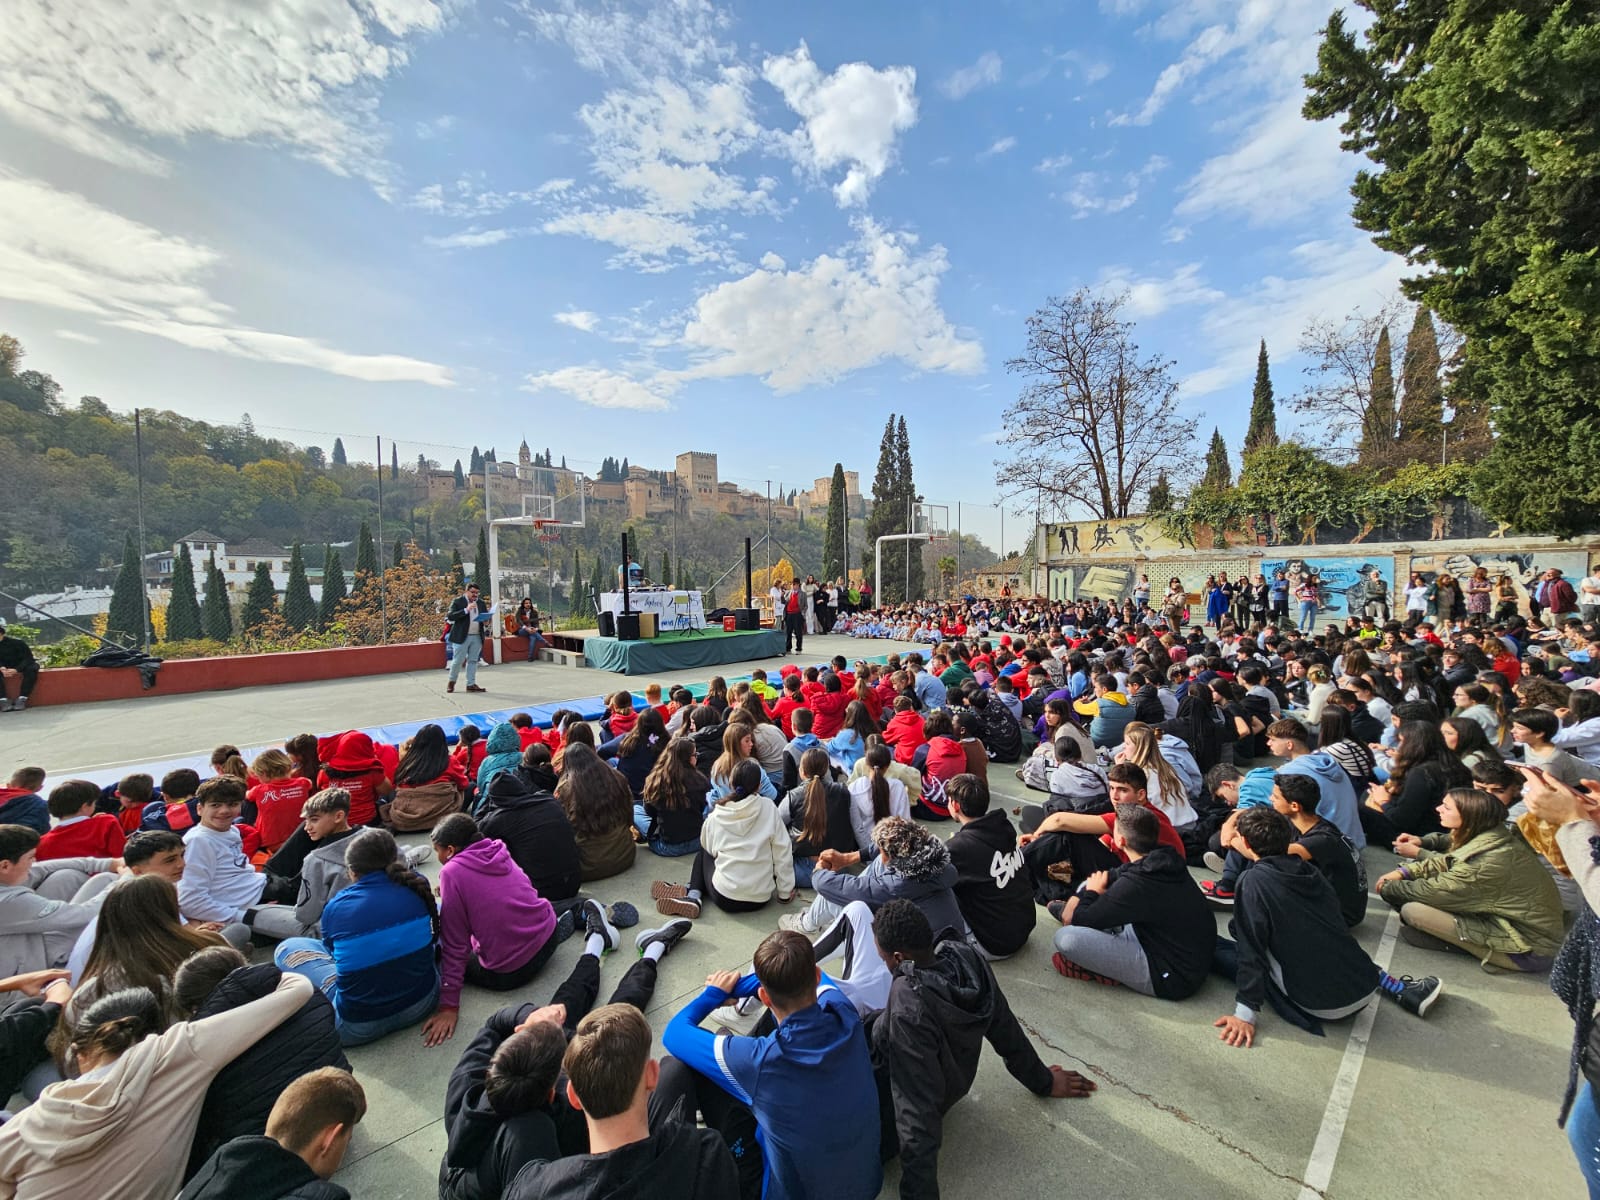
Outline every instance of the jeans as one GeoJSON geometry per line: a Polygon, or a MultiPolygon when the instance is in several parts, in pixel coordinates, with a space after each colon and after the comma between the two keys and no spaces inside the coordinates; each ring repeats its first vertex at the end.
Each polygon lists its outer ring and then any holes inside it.
{"type": "Polygon", "coordinates": [[[816,858],[795,857],[793,861],[796,886],[808,889],[812,887],[812,881],[816,863],[816,858]]]}
{"type": "Polygon", "coordinates": [[[1094,973],[1112,978],[1144,995],[1154,995],[1147,957],[1130,923],[1116,932],[1097,930],[1068,925],[1057,929],[1053,939],[1055,949],[1064,958],[1094,973]]]}
{"type": "Polygon", "coordinates": [[[273,960],[281,971],[292,971],[305,977],[333,1002],[336,1029],[342,1046],[354,1046],[373,1041],[392,1032],[417,1024],[437,1008],[439,986],[437,978],[431,991],[414,1003],[388,1016],[364,1021],[348,1021],[340,1014],[337,990],[337,974],[333,958],[325,949],[321,941],[309,938],[291,938],[280,943],[273,960]]]}
{"type": "Polygon", "coordinates": [[[1317,604],[1310,602],[1301,602],[1299,606],[1299,622],[1297,628],[1302,632],[1313,632],[1315,620],[1317,612],[1317,604]]]}
{"type": "Polygon", "coordinates": [[[1565,1127],[1567,1136],[1588,1189],[1591,1200],[1600,1200],[1600,1117],[1593,1085],[1581,1079],[1576,1097],[1565,1127]]]}
{"type": "Polygon", "coordinates": [[[466,670],[466,683],[468,687],[476,686],[476,671],[483,648],[483,637],[475,633],[468,635],[464,642],[454,647],[449,674],[449,683],[455,684],[464,662],[466,670]]]}

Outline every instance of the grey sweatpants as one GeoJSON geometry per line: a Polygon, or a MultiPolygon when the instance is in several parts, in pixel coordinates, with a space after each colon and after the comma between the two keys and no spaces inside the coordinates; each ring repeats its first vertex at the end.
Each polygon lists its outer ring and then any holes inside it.
{"type": "Polygon", "coordinates": [[[1116,933],[1067,925],[1057,930],[1054,936],[1055,949],[1065,958],[1089,971],[1114,979],[1144,995],[1154,995],[1148,960],[1131,925],[1124,925],[1116,933]]]}

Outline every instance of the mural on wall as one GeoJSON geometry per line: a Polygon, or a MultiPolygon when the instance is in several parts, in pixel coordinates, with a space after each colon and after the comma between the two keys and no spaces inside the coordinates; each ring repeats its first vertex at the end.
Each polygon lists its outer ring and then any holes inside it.
{"type": "Polygon", "coordinates": [[[1269,580],[1277,570],[1284,570],[1291,586],[1291,615],[1299,612],[1293,598],[1293,590],[1307,573],[1317,576],[1320,582],[1318,622],[1341,621],[1348,615],[1361,615],[1364,601],[1364,583],[1374,569],[1378,570],[1388,589],[1391,616],[1397,603],[1403,609],[1403,588],[1397,600],[1394,579],[1394,559],[1389,556],[1365,557],[1317,557],[1265,559],[1260,564],[1261,571],[1269,580]]]}
{"type": "Polygon", "coordinates": [[[1422,576],[1424,582],[1431,583],[1442,573],[1447,573],[1459,581],[1467,579],[1479,566],[1487,568],[1490,581],[1497,581],[1502,574],[1509,576],[1515,586],[1519,613],[1528,614],[1530,593],[1539,576],[1548,569],[1557,568],[1576,587],[1577,581],[1588,573],[1588,554],[1582,551],[1534,551],[1522,553],[1457,553],[1411,556],[1411,571],[1422,576]]]}
{"type": "MultiPolygon", "coordinates": [[[[1175,539],[1165,534],[1161,518],[1143,516],[1108,520],[1095,520],[1042,526],[1045,539],[1045,557],[1049,560],[1076,559],[1087,557],[1127,558],[1132,554],[1197,549],[1188,539],[1175,539]]],[[[1255,544],[1246,534],[1229,534],[1229,545],[1247,546],[1255,544]]]]}
{"type": "Polygon", "coordinates": [[[1056,601],[1097,600],[1120,601],[1131,596],[1138,574],[1130,564],[1096,564],[1092,565],[1076,565],[1063,568],[1052,566],[1049,570],[1049,598],[1056,601]]]}

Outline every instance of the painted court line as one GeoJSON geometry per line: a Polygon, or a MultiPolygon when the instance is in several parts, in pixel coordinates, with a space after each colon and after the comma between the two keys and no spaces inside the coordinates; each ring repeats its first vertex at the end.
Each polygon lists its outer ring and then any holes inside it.
{"type": "MultiPolygon", "coordinates": [[[[1355,1092],[1377,1014],[1382,1005],[1381,995],[1357,1014],[1325,1110],[1320,1128],[1302,1178],[1304,1183],[1298,1200],[1322,1200],[1330,1181],[1352,1106],[1355,1092]]],[[[1387,973],[1400,925],[1398,910],[1391,910],[1373,960],[1379,968],[1387,973]]]]}

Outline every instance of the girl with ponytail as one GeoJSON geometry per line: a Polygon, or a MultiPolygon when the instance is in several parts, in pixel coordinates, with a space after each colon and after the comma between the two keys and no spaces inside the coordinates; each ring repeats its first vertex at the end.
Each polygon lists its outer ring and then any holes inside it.
{"type": "Polygon", "coordinates": [[[781,903],[791,899],[796,887],[790,835],[773,804],[762,792],[772,786],[754,758],[743,758],[734,765],[727,779],[727,792],[715,801],[701,828],[701,850],[696,854],[688,886],[658,881],[651,887],[658,911],[668,916],[699,917],[703,900],[709,899],[727,912],[750,912],[764,907],[775,895],[781,903]]]}
{"type": "Polygon", "coordinates": [[[401,858],[394,836],[381,828],[367,828],[347,841],[344,861],[352,882],[328,901],[321,918],[322,939],[292,938],[280,943],[274,958],[281,971],[302,974],[333,1002],[339,1039],[344,1046],[361,1044],[422,1021],[436,1009],[440,985],[438,958],[439,911],[430,884],[401,858]]]}
{"type": "Polygon", "coordinates": [[[911,813],[909,793],[899,780],[888,777],[887,773],[892,756],[887,746],[877,739],[864,756],[868,772],[849,785],[851,801],[851,819],[856,845],[852,848],[864,853],[872,847],[872,829],[876,823],[892,815],[910,819],[911,813]]]}
{"type": "Polygon", "coordinates": [[[853,851],[857,845],[851,822],[851,798],[848,786],[834,780],[829,753],[819,746],[806,750],[800,758],[799,771],[802,782],[788,793],[778,806],[779,819],[791,837],[797,886],[808,887],[817,856],[825,850],[853,851]]]}

